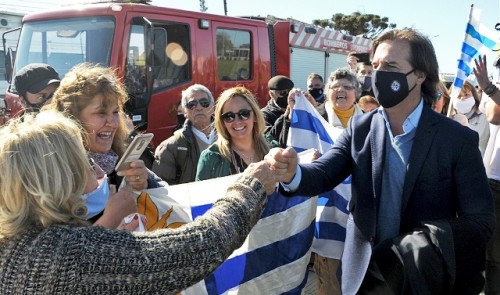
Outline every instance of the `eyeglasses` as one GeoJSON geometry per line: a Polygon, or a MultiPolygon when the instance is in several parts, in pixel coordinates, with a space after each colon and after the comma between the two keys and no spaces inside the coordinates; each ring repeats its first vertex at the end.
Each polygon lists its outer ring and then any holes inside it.
{"type": "Polygon", "coordinates": [[[221,115],[222,120],[227,123],[230,123],[236,120],[236,114],[242,122],[248,120],[252,111],[247,109],[242,109],[237,113],[231,112],[227,112],[221,115]]]}
{"type": "Polygon", "coordinates": [[[191,110],[195,108],[198,104],[198,103],[204,108],[208,108],[210,105],[210,100],[207,98],[202,98],[198,100],[193,99],[189,101],[186,103],[186,107],[191,110]]]}
{"type": "Polygon", "coordinates": [[[332,85],[328,88],[330,89],[334,89],[333,90],[341,88],[342,89],[346,91],[351,91],[355,89],[355,87],[351,85],[332,85]]]}

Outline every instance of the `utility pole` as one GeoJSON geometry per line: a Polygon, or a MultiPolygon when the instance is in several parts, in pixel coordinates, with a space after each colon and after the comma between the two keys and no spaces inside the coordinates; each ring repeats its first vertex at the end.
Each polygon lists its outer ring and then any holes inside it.
{"type": "Polygon", "coordinates": [[[224,12],[227,17],[227,1],[226,0],[222,0],[225,2],[223,2],[224,4],[224,12]]]}

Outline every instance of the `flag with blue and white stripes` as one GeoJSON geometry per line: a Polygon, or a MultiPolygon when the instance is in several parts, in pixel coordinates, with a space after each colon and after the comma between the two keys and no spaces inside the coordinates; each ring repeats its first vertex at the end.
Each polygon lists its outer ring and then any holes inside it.
{"type": "MultiPolygon", "coordinates": [[[[234,251],[212,275],[181,293],[187,295],[244,294],[300,294],[307,281],[307,267],[309,263],[312,243],[314,234],[317,198],[299,196],[295,197],[286,197],[276,192],[268,197],[268,202],[259,220],[250,233],[242,247],[234,251]]],[[[233,175],[214,179],[169,186],[163,189],[154,189],[146,190],[158,211],[158,217],[168,213],[166,224],[177,222],[190,222],[210,209],[215,201],[225,195],[227,187],[235,181],[238,175],[233,175]]]]}
{"type": "Polygon", "coordinates": [[[458,64],[457,74],[453,84],[453,90],[450,97],[458,97],[465,80],[467,79],[472,72],[473,62],[478,56],[486,54],[497,47],[499,36],[497,32],[487,27],[480,23],[481,10],[475,8],[471,6],[468,23],[467,23],[464,41],[462,46],[460,58],[458,64]]]}
{"type": "MultiPolygon", "coordinates": [[[[345,181],[329,192],[324,193],[318,196],[316,218],[315,235],[313,243],[313,252],[325,257],[340,259],[343,251],[348,213],[347,207],[348,203],[351,198],[351,183],[349,176],[345,181]]],[[[322,155],[331,147],[335,141],[344,129],[336,128],[329,124],[307,100],[304,96],[297,96],[294,108],[288,136],[288,140],[287,145],[292,147],[298,152],[313,148],[318,150],[322,155]]]]}

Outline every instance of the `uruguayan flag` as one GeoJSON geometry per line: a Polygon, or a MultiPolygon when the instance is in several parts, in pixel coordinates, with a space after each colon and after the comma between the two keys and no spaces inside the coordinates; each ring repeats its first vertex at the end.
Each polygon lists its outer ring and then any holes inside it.
{"type": "Polygon", "coordinates": [[[497,47],[499,36],[497,32],[481,24],[480,21],[481,10],[476,9],[472,6],[470,11],[469,20],[467,24],[464,41],[462,46],[461,55],[458,64],[457,74],[453,84],[453,90],[450,97],[458,97],[459,94],[464,82],[472,72],[473,60],[481,54],[486,54],[497,47]]]}
{"type": "MultiPolygon", "coordinates": [[[[350,177],[331,191],[318,196],[316,217],[315,236],[313,244],[313,251],[322,256],[331,258],[340,259],[343,251],[346,229],[345,231],[348,215],[347,204],[351,197],[351,192],[350,177]]],[[[329,124],[307,100],[304,96],[298,96],[296,100],[289,132],[287,145],[292,147],[298,152],[313,148],[317,149],[323,155],[333,144],[336,139],[344,131],[329,124]]]]}
{"type": "MultiPolygon", "coordinates": [[[[251,231],[242,247],[234,251],[230,257],[211,275],[204,280],[182,292],[190,295],[213,294],[300,294],[307,280],[307,266],[309,262],[314,233],[316,206],[317,198],[301,197],[285,197],[276,192],[268,198],[268,202],[260,219],[251,231]]],[[[142,214],[148,215],[148,223],[147,228],[168,227],[176,227],[183,223],[190,222],[210,209],[214,202],[225,195],[227,187],[235,181],[238,175],[171,186],[164,188],[147,190],[148,196],[142,196],[141,206],[142,214]]]]}

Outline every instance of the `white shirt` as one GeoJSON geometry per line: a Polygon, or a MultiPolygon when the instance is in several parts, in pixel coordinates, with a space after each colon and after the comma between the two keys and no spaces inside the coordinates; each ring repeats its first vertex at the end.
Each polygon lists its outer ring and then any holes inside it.
{"type": "Polygon", "coordinates": [[[215,138],[215,135],[214,128],[211,128],[210,134],[208,136],[200,130],[192,126],[192,130],[194,135],[204,142],[209,145],[213,143],[215,138]]]}
{"type": "MultiPolygon", "coordinates": [[[[489,126],[490,130],[490,134],[488,142],[483,157],[483,161],[486,171],[488,178],[498,180],[500,181],[500,132],[499,134],[500,126],[496,125],[490,123],[489,126]]],[[[486,102],[491,101],[494,103],[490,97],[483,93],[481,102],[479,108],[481,112],[485,113],[485,106],[486,102]]]]}

